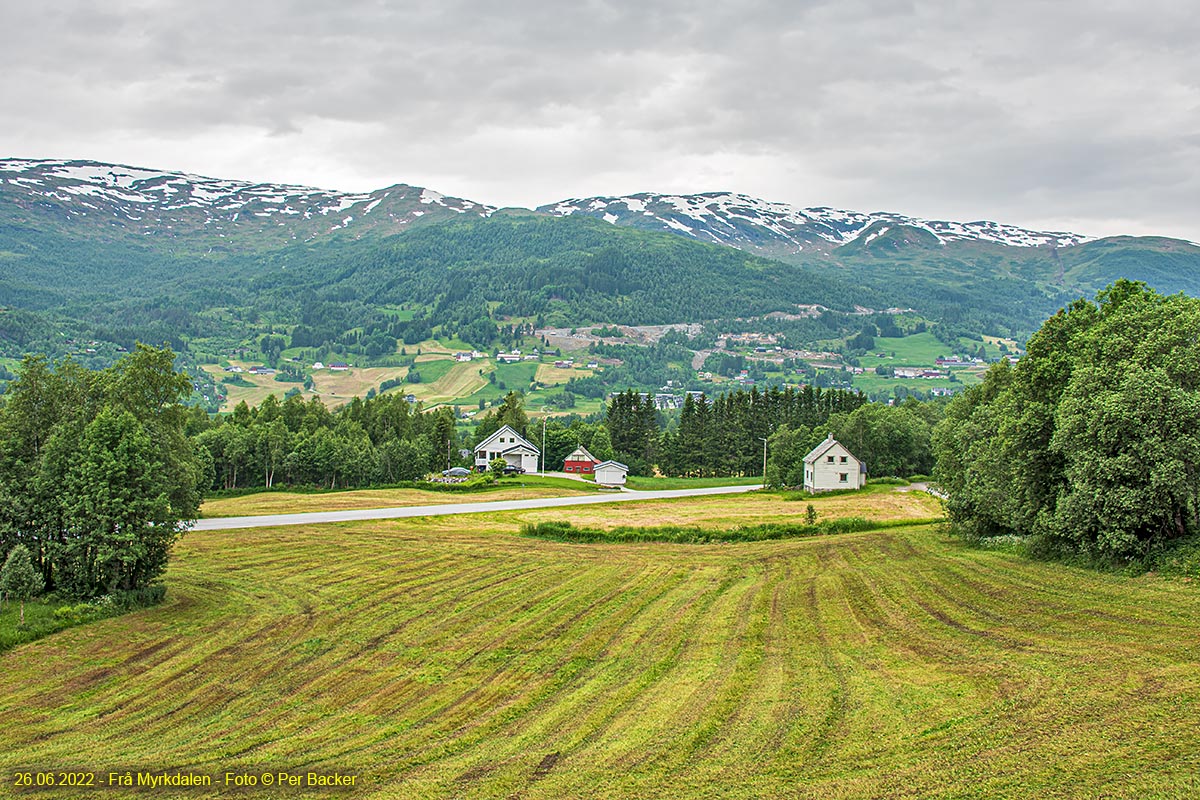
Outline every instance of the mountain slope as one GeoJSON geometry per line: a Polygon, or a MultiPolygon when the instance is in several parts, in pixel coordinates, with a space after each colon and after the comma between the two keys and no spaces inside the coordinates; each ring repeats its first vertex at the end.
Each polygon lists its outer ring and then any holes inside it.
{"type": "Polygon", "coordinates": [[[1060,305],[1123,277],[1145,280],[1160,290],[1200,294],[1200,248],[1174,239],[1120,237],[1094,240],[1074,233],[1033,231],[991,222],[932,221],[901,215],[786,206],[728,192],[690,195],[652,194],[564,201],[532,211],[505,211],[406,184],[357,195],[288,185],[259,184],[93,162],[0,159],[0,305],[96,318],[128,328],[156,318],[156,337],[182,315],[206,314],[192,329],[224,326],[218,309],[239,309],[248,326],[265,313],[285,329],[303,315],[305,302],[337,303],[338,336],[378,305],[402,306],[470,325],[471,318],[553,316],[562,322],[686,322],[787,310],[799,302],[849,310],[855,305],[910,308],[958,330],[1022,336],[1060,305]]]}
{"type": "Polygon", "coordinates": [[[939,243],[971,241],[997,244],[1012,247],[1069,246],[1088,241],[1089,237],[1067,232],[1041,232],[985,221],[972,222],[930,221],[887,212],[866,213],[821,207],[800,208],[738,194],[720,192],[688,195],[644,193],[623,197],[598,197],[567,200],[541,207],[537,210],[558,216],[585,215],[600,218],[613,224],[679,233],[693,238],[759,252],[776,257],[812,252],[828,253],[884,226],[900,226],[922,230],[939,243]]]}
{"type": "Polygon", "coordinates": [[[393,233],[419,223],[452,218],[460,215],[487,216],[496,209],[464,199],[448,197],[432,190],[400,184],[360,195],[301,186],[253,183],[87,161],[65,161],[0,159],[0,223],[112,238],[122,236],[138,236],[191,249],[259,249],[289,242],[304,241],[340,231],[358,234],[376,230],[393,233]]]}

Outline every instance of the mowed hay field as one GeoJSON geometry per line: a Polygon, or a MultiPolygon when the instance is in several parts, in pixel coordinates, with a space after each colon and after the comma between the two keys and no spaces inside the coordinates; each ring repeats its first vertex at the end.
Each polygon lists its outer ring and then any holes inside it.
{"type": "MultiPolygon", "coordinates": [[[[517,516],[499,514],[230,532],[192,532],[179,543],[169,575],[170,595],[161,607],[74,629],[0,655],[0,759],[8,777],[18,768],[140,769],[346,771],[359,774],[357,788],[335,796],[396,798],[1189,797],[1200,793],[1200,596],[1195,585],[1149,577],[1132,579],[1030,562],[1002,553],[966,549],[933,525],[801,540],[725,545],[573,545],[519,538],[517,516]]],[[[155,797],[224,797],[229,791],[218,788],[153,791],[155,797]]],[[[273,788],[239,792],[246,797],[296,797],[298,790],[273,788]]],[[[609,508],[609,524],[624,523],[634,504],[609,508]]]]}
{"type": "Polygon", "coordinates": [[[530,499],[596,493],[595,487],[579,482],[572,482],[578,486],[568,485],[565,479],[553,485],[499,487],[485,492],[459,493],[411,489],[373,489],[312,493],[274,491],[204,500],[201,510],[202,517],[209,518],[413,506],[530,499]]]}

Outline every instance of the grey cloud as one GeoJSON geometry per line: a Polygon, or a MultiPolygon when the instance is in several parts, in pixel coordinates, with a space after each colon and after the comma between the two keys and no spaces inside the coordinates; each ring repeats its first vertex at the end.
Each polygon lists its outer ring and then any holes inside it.
{"type": "Polygon", "coordinates": [[[495,204],[534,204],[595,191],[734,189],[803,205],[833,204],[934,216],[988,217],[1025,224],[1064,219],[1194,231],[1200,180],[1195,167],[1200,124],[1198,21],[1183,4],[1171,2],[889,2],[885,0],[697,2],[600,0],[574,4],[535,2],[255,2],[163,0],[6,5],[0,15],[0,96],[6,109],[0,147],[9,153],[142,160],[129,150],[141,140],[147,153],[180,154],[167,168],[220,167],[226,176],[314,183],[318,178],[363,188],[399,181],[421,182],[495,204]]]}

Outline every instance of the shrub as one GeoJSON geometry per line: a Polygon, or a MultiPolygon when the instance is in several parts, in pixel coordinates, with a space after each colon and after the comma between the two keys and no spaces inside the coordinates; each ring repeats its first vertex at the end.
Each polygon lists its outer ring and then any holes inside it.
{"type": "MultiPolygon", "coordinates": [[[[715,529],[676,525],[637,527],[622,526],[610,529],[582,528],[563,521],[524,524],[521,529],[522,536],[576,543],[620,543],[649,542],[691,544],[765,541],[864,531],[888,526],[858,517],[850,517],[812,523],[769,523],[725,529],[715,529]]],[[[920,524],[907,521],[903,524],[920,524]]]]}

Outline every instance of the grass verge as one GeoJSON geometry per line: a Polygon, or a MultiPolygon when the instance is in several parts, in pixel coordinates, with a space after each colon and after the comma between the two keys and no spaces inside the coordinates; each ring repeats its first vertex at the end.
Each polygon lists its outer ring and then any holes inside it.
{"type": "Polygon", "coordinates": [[[638,490],[663,490],[728,486],[753,485],[761,485],[761,476],[739,477],[684,478],[668,477],[627,476],[626,488],[638,490]]]}

